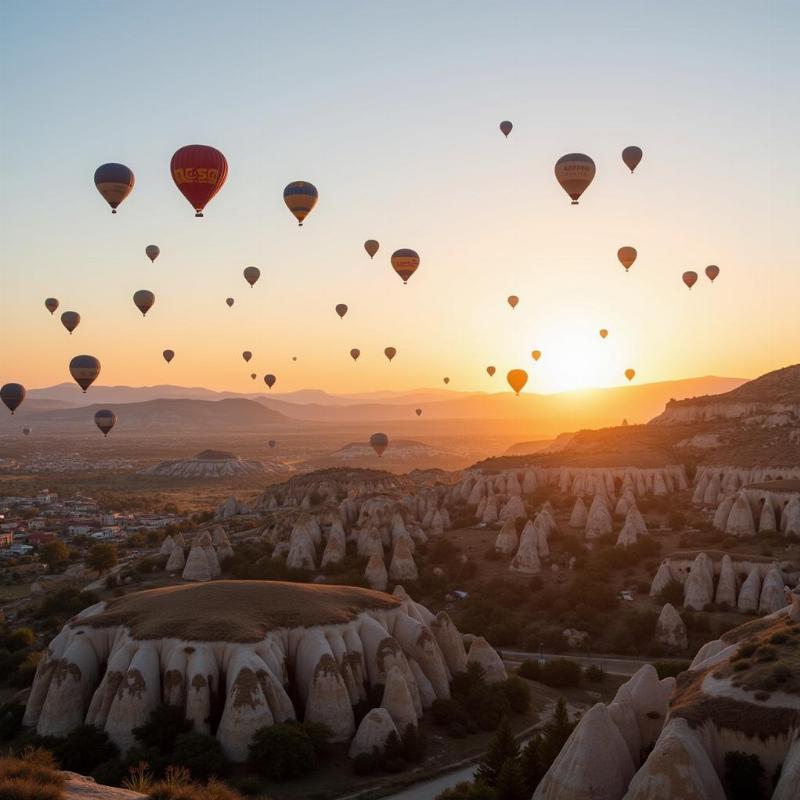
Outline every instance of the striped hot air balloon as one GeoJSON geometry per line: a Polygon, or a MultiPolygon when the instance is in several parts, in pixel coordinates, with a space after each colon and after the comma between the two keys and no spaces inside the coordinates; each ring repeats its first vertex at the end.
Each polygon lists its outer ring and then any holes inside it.
{"type": "Polygon", "coordinates": [[[285,187],[283,195],[284,201],[290,211],[298,221],[298,225],[302,226],[305,219],[317,203],[318,197],[318,191],[314,185],[306,181],[294,181],[285,187]]]}
{"type": "Polygon", "coordinates": [[[579,153],[572,153],[559,158],[555,166],[555,175],[558,182],[570,197],[573,204],[577,204],[580,197],[591,183],[595,175],[596,169],[594,161],[587,155],[579,153]]]}
{"type": "Polygon", "coordinates": [[[133,173],[127,166],[116,163],[106,163],[97,168],[94,175],[94,180],[97,190],[111,207],[113,215],[117,213],[116,209],[127,197],[131,192],[135,183],[135,178],[133,173]]]}
{"type": "Polygon", "coordinates": [[[0,387],[0,398],[13,415],[15,411],[23,401],[26,395],[26,390],[21,384],[15,383],[8,383],[0,387]]]}
{"type": "Polygon", "coordinates": [[[173,180],[180,191],[195,210],[195,217],[203,217],[204,208],[223,186],[228,174],[228,166],[225,156],[214,147],[194,144],[182,147],[172,157],[170,167],[173,180]]]}
{"type": "Polygon", "coordinates": [[[69,370],[72,377],[84,392],[88,389],[98,376],[101,369],[100,361],[95,357],[88,355],[79,355],[71,359],[69,366],[69,370]]]}
{"type": "Polygon", "coordinates": [[[402,279],[404,284],[407,284],[408,279],[415,273],[420,263],[420,258],[416,251],[408,248],[403,248],[395,251],[391,257],[391,263],[394,270],[402,279]]]}

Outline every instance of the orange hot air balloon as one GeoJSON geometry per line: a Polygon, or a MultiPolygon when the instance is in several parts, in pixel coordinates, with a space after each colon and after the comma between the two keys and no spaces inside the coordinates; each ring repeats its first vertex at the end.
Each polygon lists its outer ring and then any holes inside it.
{"type": "Polygon", "coordinates": [[[541,351],[537,350],[533,350],[531,353],[533,360],[538,362],[538,361],[541,357],[541,351]]]}
{"type": "Polygon", "coordinates": [[[163,351],[162,355],[165,361],[169,364],[173,359],[175,354],[173,350],[167,349],[163,351]]]}
{"type": "Polygon", "coordinates": [[[697,272],[691,271],[685,271],[682,276],[682,279],[684,283],[690,290],[697,281],[698,277],[697,272]]]}
{"type": "Polygon", "coordinates": [[[44,303],[47,310],[53,315],[55,311],[59,307],[59,303],[58,299],[54,298],[47,298],[44,303]]]}
{"type": "Polygon", "coordinates": [[[629,246],[623,246],[618,251],[617,255],[620,262],[624,267],[627,272],[636,260],[638,254],[636,248],[629,246]]]}
{"type": "Polygon", "coordinates": [[[527,372],[521,369],[513,369],[507,373],[507,381],[517,396],[527,383],[528,377],[527,372]]]}
{"type": "Polygon", "coordinates": [[[379,241],[371,239],[364,242],[364,248],[369,255],[371,259],[372,259],[379,249],[379,241]]]}
{"type": "Polygon", "coordinates": [[[720,268],[715,265],[710,265],[705,268],[705,273],[709,280],[713,283],[718,276],[720,272],[720,268]]]}
{"type": "Polygon", "coordinates": [[[272,374],[266,374],[264,377],[264,382],[270,390],[276,382],[276,376],[272,374]]]}
{"type": "Polygon", "coordinates": [[[317,203],[318,197],[318,192],[314,185],[306,181],[295,181],[286,186],[283,193],[284,201],[288,208],[298,221],[298,225],[302,226],[305,219],[317,203]]]}
{"type": "Polygon", "coordinates": [[[71,334],[77,327],[81,320],[80,314],[73,311],[66,311],[61,314],[61,322],[65,329],[71,334]]]}
{"type": "Polygon", "coordinates": [[[622,160],[632,173],[641,161],[643,154],[642,150],[637,146],[627,146],[622,152],[622,160]]]}
{"type": "Polygon", "coordinates": [[[507,138],[513,128],[513,123],[507,120],[500,123],[499,127],[501,131],[504,135],[507,138]]]}
{"type": "Polygon", "coordinates": [[[600,329],[599,334],[601,338],[605,339],[608,335],[608,330],[604,329],[600,329]]]}
{"type": "Polygon", "coordinates": [[[486,371],[490,377],[494,376],[496,369],[494,366],[487,366],[486,371]]]}
{"type": "Polygon", "coordinates": [[[243,276],[250,286],[252,288],[258,280],[260,276],[260,271],[257,267],[253,266],[247,266],[243,271],[243,276]]]}
{"type": "Polygon", "coordinates": [[[397,353],[396,348],[392,347],[385,347],[384,353],[390,363],[397,353]]]}
{"type": "Polygon", "coordinates": [[[519,302],[519,298],[515,295],[512,295],[507,298],[507,301],[512,310],[515,309],[519,302]]]}
{"type": "Polygon", "coordinates": [[[249,362],[251,360],[252,356],[252,352],[250,351],[242,351],[242,356],[245,361],[245,362],[249,362]]]}
{"type": "Polygon", "coordinates": [[[634,369],[629,368],[627,369],[626,369],[624,374],[629,382],[634,378],[636,373],[634,369]]]}
{"type": "Polygon", "coordinates": [[[141,312],[144,317],[155,302],[155,295],[150,290],[139,290],[133,294],[133,301],[136,306],[141,312]]]}
{"type": "Polygon", "coordinates": [[[250,376],[252,380],[255,380],[257,376],[257,374],[255,373],[251,373],[250,376]]]}
{"type": "Polygon", "coordinates": [[[235,301],[234,302],[234,298],[228,297],[225,301],[229,308],[233,306],[235,301]]]}
{"type": "Polygon", "coordinates": [[[348,305],[341,303],[335,306],[335,310],[337,314],[342,319],[346,314],[348,310],[348,305]]]}
{"type": "Polygon", "coordinates": [[[131,192],[135,183],[135,178],[133,173],[127,166],[116,163],[107,163],[98,167],[94,175],[94,180],[96,187],[101,195],[111,207],[113,215],[117,213],[116,209],[126,198],[131,192]]]}
{"type": "Polygon", "coordinates": [[[405,285],[408,280],[414,273],[417,269],[420,263],[420,257],[414,250],[407,248],[403,248],[395,251],[391,257],[391,264],[395,271],[402,279],[405,285]]]}
{"type": "Polygon", "coordinates": [[[450,380],[450,378],[449,377],[445,377],[444,376],[443,381],[445,385],[449,384],[450,380]]]}
{"type": "Polygon", "coordinates": [[[195,210],[195,217],[203,217],[204,208],[223,186],[228,174],[228,165],[224,155],[218,150],[210,146],[194,144],[182,147],[172,157],[170,167],[173,179],[177,187],[195,210]]]}
{"type": "Polygon", "coordinates": [[[421,416],[422,412],[422,409],[418,408],[414,410],[416,411],[415,412],[418,417],[421,416]]]}
{"type": "Polygon", "coordinates": [[[370,436],[369,444],[380,458],[388,446],[389,440],[385,433],[375,433],[370,436]]]}
{"type": "Polygon", "coordinates": [[[563,156],[556,161],[555,170],[556,179],[572,200],[572,204],[578,204],[578,200],[591,183],[595,175],[596,169],[594,161],[586,154],[574,153],[563,156]]]}
{"type": "Polygon", "coordinates": [[[350,355],[354,361],[354,362],[357,361],[360,355],[360,351],[358,348],[354,348],[350,350],[350,355]]]}

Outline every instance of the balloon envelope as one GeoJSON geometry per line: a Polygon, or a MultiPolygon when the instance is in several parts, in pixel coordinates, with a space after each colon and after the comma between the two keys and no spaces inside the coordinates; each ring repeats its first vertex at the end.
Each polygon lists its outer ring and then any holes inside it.
{"type": "Polygon", "coordinates": [[[270,448],[274,448],[276,445],[276,440],[270,440],[268,441],[268,445],[270,448]]]}
{"type": "Polygon", "coordinates": [[[224,155],[218,149],[205,145],[189,145],[178,149],[172,157],[170,167],[173,180],[180,191],[195,210],[195,217],[202,217],[204,208],[223,186],[228,175],[228,165],[224,155]]]}
{"type": "Polygon", "coordinates": [[[144,317],[153,305],[155,301],[155,295],[150,290],[139,290],[133,294],[133,301],[136,306],[141,312],[144,317]]]}
{"type": "Polygon", "coordinates": [[[710,265],[705,268],[705,273],[709,280],[713,283],[718,276],[720,271],[719,267],[715,265],[710,265]]]}
{"type": "Polygon", "coordinates": [[[697,281],[698,277],[697,273],[690,270],[683,273],[682,279],[684,283],[690,290],[697,281]]]}
{"type": "Polygon", "coordinates": [[[8,383],[0,387],[0,398],[13,415],[15,411],[23,401],[26,395],[26,390],[21,384],[15,383],[8,383]]]}
{"type": "Polygon", "coordinates": [[[71,311],[66,311],[61,314],[61,322],[65,329],[71,334],[80,322],[81,318],[77,312],[71,311]]]}
{"type": "Polygon", "coordinates": [[[242,356],[245,361],[245,362],[249,362],[251,360],[252,356],[252,352],[250,351],[242,351],[242,356]]]}
{"type": "Polygon", "coordinates": [[[531,355],[534,361],[538,361],[541,357],[541,351],[537,350],[532,350],[531,355]]]}
{"type": "Polygon", "coordinates": [[[513,128],[513,123],[507,120],[500,123],[499,128],[506,138],[510,133],[513,128]]]}
{"type": "Polygon", "coordinates": [[[26,436],[30,435],[31,431],[32,433],[32,428],[29,426],[25,426],[22,430],[23,434],[26,436]]]}
{"type": "Polygon", "coordinates": [[[162,354],[164,359],[168,364],[172,361],[175,355],[174,351],[170,349],[165,349],[162,354]]]}
{"type": "Polygon", "coordinates": [[[625,375],[629,382],[634,378],[635,374],[636,374],[634,369],[629,368],[625,370],[625,375]]]}
{"type": "Polygon", "coordinates": [[[59,301],[55,298],[47,298],[44,303],[46,308],[52,315],[59,306],[59,301]]]}
{"type": "Polygon", "coordinates": [[[490,377],[495,375],[496,369],[494,366],[489,366],[485,369],[490,377]]]}
{"type": "Polygon", "coordinates": [[[95,423],[104,435],[107,436],[109,432],[116,424],[117,418],[113,411],[106,409],[101,409],[96,412],[94,416],[95,423]]]}
{"type": "Polygon", "coordinates": [[[335,310],[337,314],[340,318],[344,317],[348,310],[348,305],[340,303],[335,306],[335,310]]]}
{"type": "Polygon", "coordinates": [[[253,266],[248,266],[243,270],[243,274],[245,279],[252,288],[258,280],[260,276],[260,271],[257,267],[253,266]]]}
{"type": "Polygon", "coordinates": [[[305,219],[317,203],[318,197],[318,191],[314,185],[306,181],[296,181],[289,184],[285,187],[283,195],[285,203],[291,212],[296,218],[301,227],[305,219]]]}
{"type": "Polygon", "coordinates": [[[371,239],[364,242],[364,246],[365,250],[369,255],[371,259],[378,252],[379,246],[379,241],[371,239]]]}
{"type": "Polygon", "coordinates": [[[637,146],[628,146],[622,150],[622,160],[630,170],[632,174],[641,161],[643,154],[641,149],[637,146]]]}
{"type": "Polygon", "coordinates": [[[369,444],[380,458],[388,446],[389,440],[386,434],[382,433],[375,433],[370,436],[369,444]]]}
{"type": "Polygon", "coordinates": [[[276,376],[272,374],[266,374],[264,377],[264,381],[270,390],[276,382],[276,376]]]}
{"type": "Polygon", "coordinates": [[[350,355],[353,359],[356,362],[360,355],[360,351],[358,348],[354,348],[350,350],[350,355]]]}
{"type": "Polygon", "coordinates": [[[232,307],[234,304],[234,299],[230,297],[225,299],[227,300],[225,301],[228,306],[228,307],[232,307]]]}
{"type": "Polygon", "coordinates": [[[446,385],[449,384],[450,380],[450,378],[449,377],[445,377],[444,376],[443,381],[446,385]]]}
{"type": "Polygon", "coordinates": [[[507,302],[513,310],[517,305],[519,301],[518,297],[514,295],[512,295],[507,298],[507,302]]]}
{"type": "Polygon", "coordinates": [[[94,175],[94,181],[97,189],[112,209],[112,214],[116,214],[116,209],[132,191],[135,183],[134,173],[126,166],[116,163],[106,163],[97,168],[94,175]]]}
{"type": "Polygon", "coordinates": [[[395,251],[391,257],[391,264],[395,271],[402,279],[405,285],[408,280],[414,273],[417,269],[420,263],[420,257],[414,250],[407,248],[402,248],[395,251]]]}
{"type": "Polygon", "coordinates": [[[422,412],[422,409],[418,408],[414,410],[417,416],[421,416],[422,412]]]}
{"type": "Polygon", "coordinates": [[[572,200],[572,204],[578,204],[578,200],[582,194],[591,183],[595,175],[596,169],[594,161],[586,154],[574,153],[563,156],[556,161],[555,170],[556,179],[572,200]]]}
{"type": "Polygon", "coordinates": [[[634,247],[628,246],[623,246],[618,251],[618,259],[624,267],[627,272],[637,258],[637,251],[634,247]]]}
{"type": "Polygon", "coordinates": [[[395,347],[387,347],[383,350],[385,355],[390,362],[395,356],[397,352],[395,347]]]}
{"type": "Polygon", "coordinates": [[[160,253],[160,249],[157,245],[150,245],[146,246],[145,251],[147,257],[153,262],[154,262],[160,253]]]}
{"type": "Polygon", "coordinates": [[[69,370],[72,377],[85,393],[98,376],[100,372],[101,366],[98,359],[89,355],[79,355],[71,359],[69,366],[69,370]]]}
{"type": "Polygon", "coordinates": [[[521,369],[513,369],[507,373],[507,381],[517,396],[527,383],[528,375],[526,371],[521,369]]]}
{"type": "Polygon", "coordinates": [[[255,373],[251,373],[250,376],[252,380],[255,380],[257,376],[257,374],[255,373]]]}
{"type": "Polygon", "coordinates": [[[601,338],[605,339],[608,335],[608,331],[605,329],[600,329],[599,334],[601,338]]]}

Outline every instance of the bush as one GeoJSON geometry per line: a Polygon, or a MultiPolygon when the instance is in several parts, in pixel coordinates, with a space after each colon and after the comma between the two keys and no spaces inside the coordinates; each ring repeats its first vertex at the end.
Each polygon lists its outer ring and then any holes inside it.
{"type": "Polygon", "coordinates": [[[187,768],[194,779],[206,781],[213,776],[220,777],[227,773],[229,765],[222,752],[220,743],[215,737],[197,732],[181,733],[175,741],[175,747],[172,759],[173,763],[187,768]]]}
{"type": "Polygon", "coordinates": [[[541,672],[541,668],[539,662],[527,658],[517,669],[517,674],[523,678],[540,682],[541,672]]]}
{"type": "Polygon", "coordinates": [[[514,713],[523,714],[528,710],[530,703],[530,695],[528,687],[520,678],[513,676],[500,684],[511,709],[514,713]]]}
{"type": "Polygon", "coordinates": [[[65,779],[56,770],[52,755],[45,750],[27,749],[20,758],[0,757],[0,796],[5,800],[62,800],[63,796],[62,787],[65,779]]]}
{"type": "Polygon", "coordinates": [[[86,556],[86,566],[102,574],[116,565],[118,561],[118,558],[116,545],[107,543],[99,543],[91,546],[86,556]]]}
{"type": "Polygon", "coordinates": [[[36,613],[37,617],[41,619],[57,615],[72,616],[98,601],[98,596],[91,591],[82,591],[73,587],[65,587],[45,597],[36,613]]]}
{"type": "Polygon", "coordinates": [[[584,669],[584,676],[589,682],[596,683],[600,683],[604,679],[605,673],[601,666],[591,665],[584,669]]]}
{"type": "Polygon", "coordinates": [[[170,755],[175,748],[177,739],[180,735],[188,733],[193,730],[193,723],[185,718],[183,709],[177,706],[166,704],[162,704],[155,708],[144,725],[134,728],[132,732],[135,738],[145,747],[153,748],[163,755],[170,755]]]}
{"type": "Polygon", "coordinates": [[[0,706],[0,741],[8,741],[14,738],[20,732],[22,725],[22,720],[25,710],[25,705],[18,703],[10,702],[0,706]]]}
{"type": "Polygon", "coordinates": [[[445,790],[436,796],[435,800],[496,800],[496,795],[493,789],[483,783],[462,782],[451,788],[445,790]]]}
{"type": "Polygon", "coordinates": [[[115,758],[120,754],[116,745],[110,741],[106,732],[92,725],[84,724],[72,730],[54,749],[54,755],[63,769],[84,774],[88,774],[102,763],[115,758]]]}
{"type": "Polygon", "coordinates": [[[409,724],[408,724],[402,734],[401,739],[403,758],[410,763],[418,762],[424,758],[427,746],[427,741],[424,733],[421,729],[409,724]]]}
{"type": "Polygon", "coordinates": [[[672,604],[676,608],[682,606],[684,595],[684,586],[678,581],[673,579],[657,594],[657,599],[660,605],[668,603],[672,604]]]}
{"type": "Polygon", "coordinates": [[[312,770],[316,764],[317,756],[312,739],[303,725],[296,722],[289,722],[261,728],[255,734],[249,750],[249,764],[259,775],[275,780],[282,780],[297,777],[312,770]]]}
{"type": "Polygon", "coordinates": [[[379,766],[378,760],[373,753],[359,753],[352,761],[353,771],[358,775],[369,775],[375,772],[379,766]]]}
{"type": "Polygon", "coordinates": [[[758,757],[754,754],[749,754],[739,751],[730,751],[725,753],[724,760],[724,783],[728,800],[760,800],[765,797],[765,788],[764,784],[765,770],[758,757]]]}

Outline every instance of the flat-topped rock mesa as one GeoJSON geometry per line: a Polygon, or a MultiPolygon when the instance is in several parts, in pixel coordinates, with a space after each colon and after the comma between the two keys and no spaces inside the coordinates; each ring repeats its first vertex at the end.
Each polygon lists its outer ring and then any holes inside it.
{"type": "MultiPolygon", "coordinates": [[[[456,469],[467,466],[470,462],[470,457],[455,450],[446,449],[410,439],[391,439],[389,446],[383,453],[379,462],[382,468],[406,472],[413,468],[433,468],[456,469]]],[[[315,470],[338,466],[348,466],[366,467],[375,463],[376,459],[375,453],[370,444],[365,442],[351,442],[333,452],[311,458],[302,464],[303,470],[315,470]]]]}
{"type": "Polygon", "coordinates": [[[260,462],[244,460],[232,453],[218,450],[207,449],[190,458],[162,462],[143,471],[147,475],[166,477],[193,478],[218,478],[242,475],[252,475],[270,472],[281,471],[275,462],[270,462],[266,465],[260,462]]]}
{"type": "Polygon", "coordinates": [[[42,735],[63,735],[84,723],[103,728],[123,752],[134,744],[133,729],[145,722],[155,707],[164,702],[182,708],[197,731],[216,736],[228,759],[246,761],[252,736],[260,728],[299,717],[328,725],[334,741],[349,741],[356,732],[354,708],[385,685],[382,703],[397,727],[420,718],[424,707],[449,696],[451,675],[463,669],[476,646],[475,660],[486,661],[492,653],[501,668],[492,672],[497,681],[506,677],[499,658],[479,636],[467,654],[462,637],[445,612],[434,615],[397,587],[394,596],[358,587],[255,581],[218,581],[146,590],[94,605],[74,617],[51,642],[39,663],[23,721],[42,735]]]}

